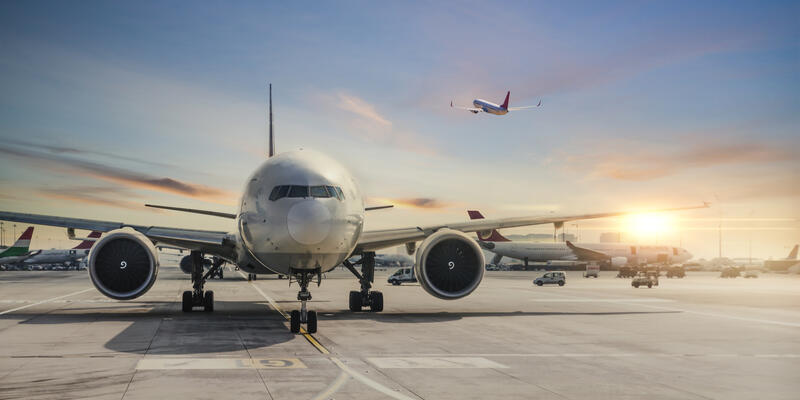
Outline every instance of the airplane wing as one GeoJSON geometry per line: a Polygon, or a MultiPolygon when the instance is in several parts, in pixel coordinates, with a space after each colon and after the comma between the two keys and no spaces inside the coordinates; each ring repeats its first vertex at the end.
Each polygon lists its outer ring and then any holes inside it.
{"type": "Polygon", "coordinates": [[[469,111],[475,113],[477,113],[483,111],[483,110],[479,108],[469,107],[465,107],[454,105],[454,104],[451,100],[450,107],[453,108],[460,109],[469,111]]]}
{"type": "Polygon", "coordinates": [[[357,253],[363,251],[373,251],[410,242],[420,241],[440,229],[447,228],[464,232],[471,232],[488,231],[496,229],[547,224],[563,225],[563,223],[570,221],[612,217],[636,213],[647,213],[676,211],[703,208],[709,208],[708,202],[700,206],[695,206],[652,210],[620,212],[612,212],[576,215],[556,216],[549,215],[545,216],[517,217],[498,219],[484,219],[431,226],[368,231],[363,232],[355,251],[357,253]]]}
{"type": "Polygon", "coordinates": [[[580,247],[576,246],[572,243],[570,241],[566,241],[566,244],[571,250],[578,258],[580,260],[589,260],[602,261],[607,260],[611,257],[607,254],[602,252],[580,247]]]}
{"type": "Polygon", "coordinates": [[[135,230],[143,234],[157,244],[165,244],[192,250],[198,250],[230,260],[235,259],[235,240],[230,233],[219,231],[212,231],[150,226],[133,225],[117,222],[51,216],[0,211],[0,220],[50,226],[106,232],[127,227],[135,230]]]}
{"type": "Polygon", "coordinates": [[[514,107],[509,107],[508,110],[511,111],[521,110],[539,108],[537,107],[541,107],[542,103],[541,99],[538,104],[536,106],[532,106],[514,107]]]}

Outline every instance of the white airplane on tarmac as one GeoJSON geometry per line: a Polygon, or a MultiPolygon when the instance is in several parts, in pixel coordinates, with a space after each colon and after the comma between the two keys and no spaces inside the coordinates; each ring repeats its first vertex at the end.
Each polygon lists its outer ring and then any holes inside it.
{"type": "Polygon", "coordinates": [[[82,242],[73,248],[69,249],[61,249],[41,250],[23,261],[27,264],[60,264],[75,265],[87,256],[95,241],[100,238],[102,232],[94,231],[89,234],[87,238],[78,238],[70,237],[70,239],[77,240],[82,240],[82,242]]]}
{"type": "MultiPolygon", "coordinates": [[[[524,261],[526,268],[530,262],[567,261],[595,261],[606,262],[614,266],[623,266],[627,264],[680,263],[690,260],[693,255],[683,248],[657,245],[640,245],[617,243],[582,243],[577,245],[570,242],[560,243],[513,242],[500,234],[496,229],[487,233],[478,232],[478,241],[481,247],[495,254],[491,264],[498,264],[503,256],[524,261]]],[[[471,220],[479,220],[484,218],[480,212],[475,210],[469,210],[468,214],[471,220]]]]}
{"type": "MultiPolygon", "coordinates": [[[[306,308],[311,295],[307,288],[313,280],[321,282],[323,274],[343,263],[359,280],[362,289],[349,293],[349,309],[355,312],[367,306],[373,311],[383,311],[383,297],[381,292],[371,290],[374,274],[376,250],[404,244],[410,255],[416,251],[416,274],[424,291],[438,298],[452,300],[467,296],[477,288],[483,278],[485,261],[480,246],[465,233],[488,230],[622,215],[626,212],[609,212],[579,215],[518,217],[428,225],[419,225],[383,230],[364,230],[365,212],[375,208],[365,207],[362,194],[354,177],[334,159],[315,151],[299,150],[275,155],[272,127],[271,84],[270,87],[270,127],[268,157],[252,174],[245,185],[237,214],[183,208],[178,210],[230,219],[236,224],[232,232],[135,225],[126,223],[0,211],[0,220],[107,232],[91,249],[88,260],[91,281],[102,294],[118,300],[134,299],[146,293],[156,281],[159,265],[156,244],[182,247],[191,251],[193,290],[184,292],[182,302],[184,312],[190,312],[195,307],[203,307],[205,311],[213,311],[213,292],[203,290],[206,279],[217,264],[203,275],[203,255],[218,257],[252,274],[273,273],[294,277],[299,285],[300,310],[290,311],[290,331],[300,333],[302,323],[307,324],[304,332],[313,333],[317,330],[317,313],[306,308]],[[353,255],[361,255],[357,262],[347,261],[353,255]],[[361,265],[360,273],[354,266],[361,265]]],[[[681,210],[705,207],[671,208],[681,210]]]]}
{"type": "Polygon", "coordinates": [[[537,108],[542,105],[541,99],[536,106],[514,107],[508,107],[509,105],[510,91],[508,91],[504,101],[502,104],[496,104],[485,100],[479,99],[473,100],[473,107],[463,107],[454,105],[452,100],[450,104],[451,108],[456,108],[466,110],[476,114],[480,112],[484,112],[497,115],[504,115],[511,111],[537,108]]]}

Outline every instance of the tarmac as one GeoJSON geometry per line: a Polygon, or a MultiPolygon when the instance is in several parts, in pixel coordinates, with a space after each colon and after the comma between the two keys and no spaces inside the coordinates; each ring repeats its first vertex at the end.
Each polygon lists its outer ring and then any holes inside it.
{"type": "Polygon", "coordinates": [[[0,272],[0,399],[142,399],[165,398],[220,399],[552,399],[796,399],[800,390],[800,277],[765,273],[756,279],[720,279],[717,273],[689,272],[685,279],[661,279],[659,287],[635,289],[613,272],[602,271],[598,279],[583,279],[578,272],[569,272],[566,286],[533,287],[531,280],[541,272],[489,272],[476,292],[462,300],[446,301],[429,296],[418,284],[387,285],[387,271],[377,272],[375,288],[384,292],[385,308],[381,313],[347,311],[347,292],[358,288],[358,283],[346,270],[329,273],[320,287],[312,286],[310,308],[319,311],[319,333],[291,335],[285,313],[296,307],[297,285],[265,275],[250,283],[238,272],[228,269],[223,280],[211,280],[205,288],[215,290],[215,312],[181,313],[180,295],[191,286],[188,277],[173,266],[162,266],[156,284],[146,295],[128,302],[107,299],[93,288],[86,271],[0,272]]]}

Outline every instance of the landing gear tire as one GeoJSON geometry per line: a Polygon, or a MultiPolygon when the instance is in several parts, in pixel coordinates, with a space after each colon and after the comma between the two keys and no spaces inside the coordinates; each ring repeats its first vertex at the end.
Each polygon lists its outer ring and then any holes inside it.
{"type": "Polygon", "coordinates": [[[182,311],[186,313],[191,312],[192,310],[193,305],[192,292],[190,291],[184,291],[182,297],[182,311]]]}
{"type": "Polygon", "coordinates": [[[312,334],[317,332],[317,315],[316,311],[308,311],[307,314],[307,332],[312,334]]]}
{"type": "Polygon", "coordinates": [[[349,308],[351,312],[360,312],[362,307],[362,297],[360,291],[350,291],[349,296],[349,308]]]}
{"type": "Polygon", "coordinates": [[[207,312],[212,312],[214,309],[214,295],[213,291],[209,291],[211,290],[205,292],[203,302],[204,311],[207,312]]]}
{"type": "Polygon", "coordinates": [[[300,323],[301,325],[300,312],[297,310],[292,310],[290,314],[290,331],[293,333],[299,333],[300,331],[300,323]]]}
{"type": "Polygon", "coordinates": [[[383,296],[381,292],[375,291],[371,291],[369,297],[370,295],[370,310],[374,312],[381,312],[383,309],[383,296]]]}

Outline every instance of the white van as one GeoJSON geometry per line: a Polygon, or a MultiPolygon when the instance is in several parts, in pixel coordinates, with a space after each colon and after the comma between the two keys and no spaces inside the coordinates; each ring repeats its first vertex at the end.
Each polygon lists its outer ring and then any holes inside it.
{"type": "Polygon", "coordinates": [[[414,272],[414,268],[401,268],[396,271],[389,277],[387,281],[393,285],[399,285],[404,282],[407,283],[413,283],[417,282],[417,280],[414,272]]]}

